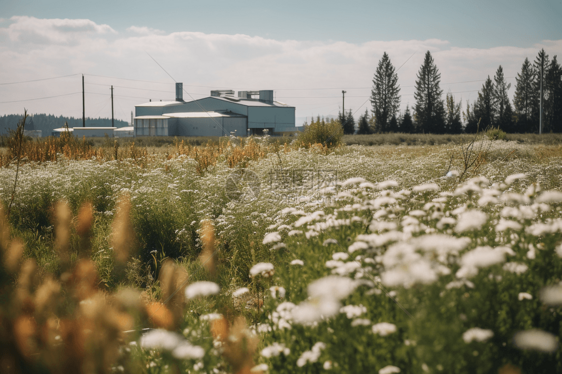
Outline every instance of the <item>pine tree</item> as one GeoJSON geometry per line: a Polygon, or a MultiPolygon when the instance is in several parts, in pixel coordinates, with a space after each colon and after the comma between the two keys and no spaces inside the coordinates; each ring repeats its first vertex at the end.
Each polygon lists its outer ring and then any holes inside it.
{"type": "Polygon", "coordinates": [[[474,109],[475,115],[480,121],[480,129],[484,130],[494,125],[496,116],[496,111],[495,104],[493,98],[493,94],[494,86],[489,76],[478,93],[478,97],[474,109]]]}
{"type": "Polygon", "coordinates": [[[354,134],[356,129],[355,128],[355,121],[351,110],[350,110],[347,115],[345,119],[344,134],[354,134]]]}
{"type": "Polygon", "coordinates": [[[551,62],[545,78],[545,114],[544,118],[545,122],[545,132],[562,132],[562,68],[557,60],[557,56],[554,56],[551,62]]]}
{"type": "Polygon", "coordinates": [[[522,66],[521,73],[517,74],[514,102],[515,110],[517,117],[517,122],[515,128],[516,132],[523,133],[535,131],[534,130],[533,124],[536,124],[536,119],[533,115],[533,109],[538,98],[538,96],[534,90],[536,79],[536,74],[527,57],[522,66]]]}
{"type": "Polygon", "coordinates": [[[401,121],[400,126],[400,132],[405,133],[413,133],[414,131],[414,125],[412,119],[412,117],[410,111],[409,106],[407,106],[401,121]]]}
{"type": "Polygon", "coordinates": [[[546,83],[546,75],[550,67],[549,56],[545,52],[543,48],[538,54],[534,62],[533,67],[536,74],[536,79],[534,83],[534,90],[536,93],[537,100],[534,103],[533,111],[533,115],[536,119],[537,127],[537,132],[540,121],[540,117],[541,79],[542,77],[543,93],[543,132],[544,130],[545,107],[544,94],[546,83]]]}
{"type": "Polygon", "coordinates": [[[398,122],[396,115],[393,115],[390,120],[388,124],[388,132],[393,133],[395,133],[399,131],[399,127],[398,122]]]}
{"type": "Polygon", "coordinates": [[[375,121],[377,132],[384,132],[388,131],[388,124],[393,115],[398,112],[400,104],[400,95],[399,97],[400,88],[398,84],[398,77],[394,67],[391,62],[387,53],[385,51],[379,63],[373,81],[373,88],[371,92],[371,96],[372,110],[375,121]]]}
{"type": "Polygon", "coordinates": [[[441,98],[443,92],[440,87],[440,74],[429,51],[427,51],[422,65],[417,75],[416,88],[414,95],[416,102],[414,110],[414,117],[418,132],[435,133],[443,133],[445,129],[444,112],[444,104],[441,98]]]}
{"type": "Polygon", "coordinates": [[[371,131],[369,123],[369,117],[368,110],[366,109],[364,114],[359,118],[358,125],[358,134],[370,134],[371,131]]]}
{"type": "Polygon", "coordinates": [[[457,134],[462,133],[462,128],[461,113],[462,101],[457,104],[455,103],[454,98],[452,94],[448,93],[446,97],[446,133],[457,134]]]}
{"type": "Polygon", "coordinates": [[[513,125],[513,114],[510,101],[508,96],[508,92],[510,85],[506,84],[502,67],[501,64],[498,68],[494,77],[494,83],[492,95],[496,113],[496,120],[494,125],[506,132],[514,132],[513,125]]]}
{"type": "Polygon", "coordinates": [[[475,105],[473,102],[471,110],[471,106],[469,102],[467,102],[467,106],[466,110],[463,114],[466,125],[464,129],[465,133],[475,133],[480,129],[479,126],[479,120],[476,115],[475,110],[475,105]]]}

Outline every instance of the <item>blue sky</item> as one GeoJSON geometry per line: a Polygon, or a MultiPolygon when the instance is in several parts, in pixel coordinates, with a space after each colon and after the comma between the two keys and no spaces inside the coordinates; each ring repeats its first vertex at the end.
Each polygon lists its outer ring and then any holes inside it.
{"type": "Polygon", "coordinates": [[[341,108],[341,89],[347,89],[346,108],[352,108],[358,116],[368,105],[369,88],[378,61],[385,50],[396,67],[403,65],[399,72],[403,106],[413,103],[413,84],[425,51],[430,49],[442,74],[442,88],[464,102],[473,100],[486,77],[492,76],[500,63],[512,83],[525,57],[533,59],[541,47],[551,56],[562,55],[562,1],[546,1],[341,1],[131,1],[5,0],[0,3],[0,57],[3,61],[0,73],[0,114],[21,112],[24,105],[32,112],[44,112],[77,116],[81,114],[80,101],[74,92],[81,90],[79,77],[18,85],[1,85],[5,83],[71,74],[87,74],[87,115],[107,115],[108,85],[115,84],[120,106],[118,116],[126,120],[134,105],[147,100],[173,97],[173,81],[147,56],[149,52],[177,81],[183,81],[195,98],[207,95],[210,88],[231,88],[236,90],[275,89],[277,99],[297,107],[297,115],[300,119],[314,115],[335,115],[341,108]],[[63,95],[69,96],[25,102],[25,99],[63,95]]]}

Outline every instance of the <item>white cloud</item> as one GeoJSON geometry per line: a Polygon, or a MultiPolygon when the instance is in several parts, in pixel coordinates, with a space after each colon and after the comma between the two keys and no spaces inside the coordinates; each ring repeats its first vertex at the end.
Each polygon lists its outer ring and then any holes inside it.
{"type": "MultiPolygon", "coordinates": [[[[90,20],[40,19],[29,17],[12,17],[4,28],[0,27],[0,57],[3,68],[0,72],[0,83],[76,73],[104,75],[115,77],[171,82],[167,84],[137,82],[86,76],[87,91],[104,95],[87,94],[87,116],[107,116],[108,86],[115,85],[117,116],[127,120],[132,107],[151,98],[155,100],[173,98],[175,93],[171,79],[148,57],[148,52],[196,98],[207,95],[211,88],[229,88],[237,90],[275,89],[276,99],[297,107],[297,117],[337,114],[341,106],[341,89],[347,90],[345,107],[355,111],[363,104],[357,115],[363,112],[368,105],[371,83],[378,62],[385,50],[397,69],[403,64],[398,73],[403,105],[414,104],[414,83],[426,51],[430,50],[442,75],[442,89],[455,93],[457,99],[474,100],[483,82],[460,82],[484,80],[489,74],[492,78],[499,64],[512,84],[526,56],[533,60],[541,47],[551,56],[562,53],[562,41],[543,41],[530,48],[522,48],[506,46],[486,49],[458,48],[440,39],[420,40],[374,41],[358,44],[341,41],[282,41],[247,35],[206,34],[198,32],[177,32],[168,34],[148,27],[132,26],[122,35],[107,25],[100,25],[90,20]],[[170,92],[144,91],[140,89],[164,90],[170,92]]],[[[80,77],[33,84],[0,86],[0,102],[81,91],[80,77]]],[[[71,97],[14,104],[0,104],[0,114],[20,112],[24,105],[32,112],[43,112],[79,116],[81,112],[81,97],[71,97]]]]}

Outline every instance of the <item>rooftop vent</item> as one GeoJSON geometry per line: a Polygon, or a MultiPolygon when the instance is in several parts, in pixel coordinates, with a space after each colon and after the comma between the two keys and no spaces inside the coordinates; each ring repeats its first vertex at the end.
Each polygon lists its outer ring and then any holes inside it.
{"type": "Polygon", "coordinates": [[[211,92],[211,96],[214,97],[223,97],[229,95],[231,96],[234,95],[234,91],[232,90],[212,90],[211,92]]]}
{"type": "Polygon", "coordinates": [[[184,102],[183,101],[183,83],[176,83],[176,101],[184,102]]]}

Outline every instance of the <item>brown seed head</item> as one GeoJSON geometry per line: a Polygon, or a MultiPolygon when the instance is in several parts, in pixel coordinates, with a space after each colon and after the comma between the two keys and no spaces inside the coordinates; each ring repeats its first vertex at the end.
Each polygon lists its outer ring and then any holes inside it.
{"type": "Polygon", "coordinates": [[[71,283],[74,289],[74,296],[79,300],[84,300],[89,298],[94,295],[97,291],[98,277],[95,264],[90,259],[82,259],[77,262],[71,277],[71,283]]]}
{"type": "Polygon", "coordinates": [[[18,349],[25,358],[30,358],[36,349],[36,343],[34,338],[36,331],[36,325],[32,317],[23,315],[15,319],[13,327],[15,341],[18,349]]]}
{"type": "Polygon", "coordinates": [[[4,260],[5,266],[8,271],[12,273],[16,272],[22,256],[24,251],[24,246],[23,242],[19,239],[13,239],[4,254],[4,260]]]}
{"type": "Polygon", "coordinates": [[[199,260],[213,279],[216,275],[216,266],[214,258],[215,246],[215,235],[213,223],[209,220],[204,220],[202,223],[201,239],[203,243],[203,249],[199,257],[199,260]]]}
{"type": "Polygon", "coordinates": [[[174,320],[173,315],[170,311],[164,304],[158,302],[154,302],[147,305],[146,309],[150,322],[157,327],[161,328],[168,329],[172,328],[174,324],[174,320]]]}
{"type": "Polygon", "coordinates": [[[60,260],[66,266],[70,261],[69,247],[70,245],[70,227],[72,215],[68,204],[64,201],[58,201],[55,206],[55,215],[56,219],[55,228],[55,246],[58,252],[60,260]]]}
{"type": "Polygon", "coordinates": [[[49,276],[38,288],[35,294],[35,299],[36,315],[48,314],[50,312],[54,312],[56,305],[58,296],[60,292],[60,284],[56,281],[49,276]]]}
{"type": "Polygon", "coordinates": [[[3,204],[0,200],[0,253],[6,251],[9,245],[10,239],[10,230],[9,223],[6,216],[4,212],[3,204]]]}
{"type": "Polygon", "coordinates": [[[93,206],[91,202],[86,202],[82,204],[79,210],[77,218],[76,229],[77,234],[81,237],[89,236],[92,226],[94,218],[93,215],[93,206]]]}
{"type": "Polygon", "coordinates": [[[125,263],[128,259],[133,248],[134,238],[134,234],[130,217],[130,210],[131,206],[130,202],[130,198],[128,194],[125,194],[121,196],[117,205],[116,214],[112,229],[112,245],[114,249],[115,257],[118,262],[125,263]]]}

